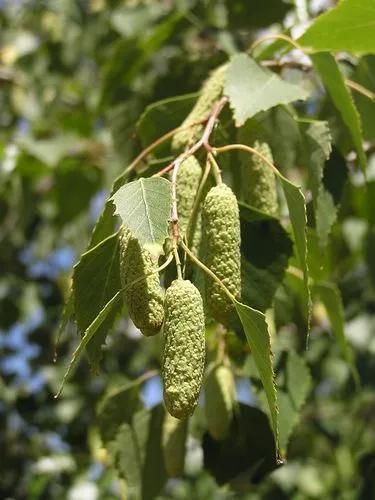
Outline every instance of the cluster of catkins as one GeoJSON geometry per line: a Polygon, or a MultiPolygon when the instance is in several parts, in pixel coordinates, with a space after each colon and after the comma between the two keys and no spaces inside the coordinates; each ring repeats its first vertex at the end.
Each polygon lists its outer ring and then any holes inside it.
{"type": "MultiPolygon", "coordinates": [[[[168,412],[163,435],[165,449],[174,448],[174,454],[166,453],[166,458],[182,456],[187,429],[185,420],[195,410],[202,385],[205,365],[205,324],[208,317],[227,326],[234,312],[234,304],[219,284],[205,273],[202,294],[192,282],[186,279],[174,279],[164,292],[159,280],[157,259],[146,249],[142,248],[127,228],[122,227],[120,235],[121,279],[130,318],[145,336],[155,335],[162,329],[164,341],[162,368],[164,399],[168,412]]],[[[195,200],[202,176],[202,167],[195,156],[190,156],[181,165],[178,172],[176,186],[180,236],[190,243],[190,248],[219,279],[236,300],[241,298],[241,286],[240,219],[237,199],[231,188],[223,183],[206,190],[195,221],[191,220],[195,200]]],[[[222,439],[227,435],[235,404],[235,386],[232,372],[227,363],[213,363],[207,369],[205,397],[205,406],[209,433],[216,439],[222,439]]],[[[277,209],[277,199],[269,169],[260,163],[249,159],[248,165],[242,165],[242,174],[249,180],[241,195],[244,201],[262,210],[274,214],[277,209]]],[[[226,65],[215,70],[203,86],[201,94],[184,124],[194,123],[205,118],[215,102],[221,95],[223,89],[226,65]]],[[[199,139],[202,133],[202,125],[176,133],[171,147],[177,152],[182,150],[199,139]]],[[[179,475],[184,462],[177,458],[165,461],[170,475],[179,475]]],[[[256,143],[255,147],[269,157],[270,153],[266,145],[256,143]]]]}

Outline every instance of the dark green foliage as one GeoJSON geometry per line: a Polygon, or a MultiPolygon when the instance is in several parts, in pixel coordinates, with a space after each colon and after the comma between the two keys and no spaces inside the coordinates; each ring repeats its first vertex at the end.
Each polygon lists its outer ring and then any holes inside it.
{"type": "MultiPolygon", "coordinates": [[[[0,366],[0,498],[52,500],[83,498],[144,500],[165,499],[370,499],[375,498],[374,286],[375,210],[374,151],[374,37],[367,36],[374,25],[373,0],[331,2],[328,16],[317,19],[316,2],[222,0],[126,1],[4,1],[0,1],[0,366]],[[130,172],[129,166],[145,147],[195,115],[205,120],[215,101],[224,96],[229,100],[216,120],[209,144],[214,147],[235,144],[269,144],[276,168],[287,178],[278,180],[279,219],[242,202],[241,168],[252,156],[237,150],[214,154],[225,184],[231,186],[240,203],[241,253],[241,302],[226,316],[225,307],[233,307],[224,295],[215,323],[207,307],[205,332],[200,297],[192,292],[199,305],[183,325],[190,307],[169,307],[180,349],[174,366],[192,378],[188,388],[177,382],[173,402],[186,393],[193,396],[185,408],[192,412],[199,391],[204,354],[210,366],[225,358],[235,376],[239,404],[223,439],[214,439],[208,430],[204,394],[189,418],[173,420],[162,403],[163,328],[164,292],[155,273],[128,289],[127,301],[121,291],[119,219],[109,198],[127,183],[150,178],[202,136],[203,124],[188,129],[146,153],[130,172]],[[312,68],[285,39],[261,40],[265,35],[301,33],[308,23],[309,36],[300,39],[316,63],[312,68]],[[136,315],[145,332],[156,311],[159,334],[146,339],[137,334],[128,318],[136,315]],[[311,288],[313,303],[310,336],[306,350],[307,284],[311,288]],[[278,423],[281,469],[277,472],[277,451],[270,423],[278,423]],[[68,366],[73,366],[60,397],[54,398],[68,366]],[[174,421],[178,430],[165,433],[166,421],[174,421]],[[60,339],[55,363],[55,338],[61,321],[60,339]],[[367,182],[358,166],[367,163],[367,182]],[[357,369],[362,386],[354,388],[357,369]]],[[[155,203],[148,217],[139,219],[130,213],[138,204],[144,214],[149,204],[127,192],[121,201],[124,215],[132,219],[134,234],[147,233],[157,247],[147,246],[148,257],[136,242],[138,259],[127,260],[127,275],[162,265],[166,257],[159,254],[170,213],[168,174],[151,183],[155,198],[165,202],[162,217],[155,203]]],[[[203,294],[205,275],[179,248],[184,273],[203,294]]],[[[207,265],[203,247],[196,244],[200,222],[199,214],[188,244],[207,265]]],[[[198,172],[180,224],[190,216],[198,172]]],[[[194,154],[203,167],[208,151],[203,147],[194,154]]],[[[206,186],[208,190],[216,180],[211,171],[206,186]]],[[[222,221],[232,220],[224,209],[222,221]]],[[[319,2],[322,12],[330,2],[319,2]]]]}

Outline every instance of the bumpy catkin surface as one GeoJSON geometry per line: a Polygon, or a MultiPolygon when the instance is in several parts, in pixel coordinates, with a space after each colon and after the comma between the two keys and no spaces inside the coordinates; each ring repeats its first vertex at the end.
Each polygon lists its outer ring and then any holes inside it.
{"type": "MultiPolygon", "coordinates": [[[[276,216],[279,210],[275,175],[269,166],[262,159],[255,155],[247,155],[243,156],[241,168],[242,186],[242,195],[244,202],[266,213],[276,216]]],[[[272,153],[267,143],[260,143],[257,141],[253,144],[255,149],[273,163],[272,153]]]]}
{"type": "MultiPolygon", "coordinates": [[[[211,188],[205,199],[202,210],[203,218],[203,236],[205,248],[205,263],[217,276],[233,295],[238,299],[241,294],[241,270],[240,247],[241,242],[239,212],[237,200],[231,188],[224,184],[211,188]]],[[[213,318],[226,325],[234,309],[233,303],[218,284],[210,276],[205,275],[206,285],[206,301],[213,318]]]]}
{"type": "MultiPolygon", "coordinates": [[[[162,325],[164,317],[164,298],[163,291],[160,285],[158,272],[155,272],[124,291],[125,302],[128,308],[130,318],[145,336],[150,336],[158,333],[162,325]]],[[[133,237],[128,229],[123,227],[120,232],[120,274],[122,287],[127,287],[135,280],[157,269],[158,265],[157,261],[148,250],[141,248],[137,239],[133,237]]]]}
{"type": "Polygon", "coordinates": [[[194,156],[189,156],[181,165],[178,171],[177,178],[176,189],[179,224],[180,233],[182,236],[186,234],[196,195],[202,175],[202,169],[198,161],[194,156]]]}
{"type": "Polygon", "coordinates": [[[163,372],[164,398],[167,409],[172,416],[181,419],[185,418],[191,414],[196,406],[201,387],[205,361],[205,323],[202,299],[198,290],[190,281],[176,279],[167,290],[165,297],[165,310],[163,372]]]}
{"type": "MultiPolygon", "coordinates": [[[[222,65],[211,73],[203,85],[199,96],[193,108],[182,124],[182,126],[186,126],[204,119],[208,116],[214,104],[221,96],[224,87],[227,65],[222,65]]],[[[202,125],[198,125],[193,127],[182,130],[176,133],[172,141],[172,149],[175,151],[179,151],[183,150],[188,146],[198,141],[202,135],[204,126],[202,125]]]]}
{"type": "Polygon", "coordinates": [[[207,377],[205,389],[205,409],[208,429],[213,438],[217,440],[224,439],[227,435],[232,418],[235,401],[235,384],[232,372],[228,366],[220,365],[211,369],[207,377]]]}

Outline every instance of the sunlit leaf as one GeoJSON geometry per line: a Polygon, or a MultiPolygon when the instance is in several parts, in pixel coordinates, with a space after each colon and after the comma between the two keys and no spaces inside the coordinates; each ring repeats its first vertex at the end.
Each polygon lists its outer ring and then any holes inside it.
{"type": "Polygon", "coordinates": [[[252,58],[245,54],[238,54],[233,57],[228,68],[225,87],[225,93],[229,98],[230,105],[233,110],[234,115],[237,126],[241,126],[245,121],[261,111],[264,111],[279,104],[284,104],[298,100],[303,100],[307,98],[307,92],[299,86],[290,83],[283,80],[276,74],[258,65],[252,58]]]}
{"type": "Polygon", "coordinates": [[[171,213],[171,183],[165,178],[141,178],[136,181],[131,182],[123,186],[113,195],[112,199],[116,207],[116,214],[120,215],[122,221],[133,233],[142,245],[162,245],[165,239],[168,235],[168,225],[171,213]]]}

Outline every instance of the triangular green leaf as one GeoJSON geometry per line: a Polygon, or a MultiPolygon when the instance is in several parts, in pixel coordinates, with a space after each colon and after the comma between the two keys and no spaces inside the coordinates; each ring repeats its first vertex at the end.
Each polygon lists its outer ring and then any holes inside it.
{"type": "Polygon", "coordinates": [[[130,228],[134,235],[142,245],[157,245],[161,246],[168,235],[168,225],[171,213],[171,184],[167,179],[156,177],[154,178],[141,178],[135,181],[129,183],[120,188],[112,197],[116,207],[116,214],[119,214],[124,224],[130,228]]]}
{"type": "Polygon", "coordinates": [[[228,97],[232,108],[237,126],[241,126],[245,121],[261,111],[264,111],[279,104],[284,104],[307,98],[307,93],[301,87],[282,80],[279,76],[257,64],[252,58],[245,54],[237,54],[232,58],[227,71],[227,75],[225,87],[225,93],[228,97]]]}
{"type": "Polygon", "coordinates": [[[331,50],[332,51],[344,51],[353,52],[358,54],[375,52],[375,4],[373,0],[342,0],[336,7],[323,14],[316,19],[310,27],[298,40],[299,43],[315,51],[331,50]]]}
{"type": "Polygon", "coordinates": [[[277,394],[274,379],[274,374],[272,364],[272,358],[270,336],[266,320],[264,314],[235,300],[235,306],[240,319],[256,365],[266,394],[270,411],[272,428],[275,438],[276,443],[278,443],[278,423],[277,400],[277,394]]]}

